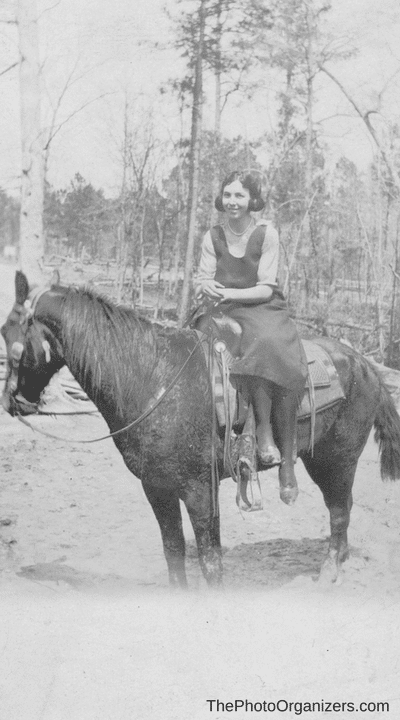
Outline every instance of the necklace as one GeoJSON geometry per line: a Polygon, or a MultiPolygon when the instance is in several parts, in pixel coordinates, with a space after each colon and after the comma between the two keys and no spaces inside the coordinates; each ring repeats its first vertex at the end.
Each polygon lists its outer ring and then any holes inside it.
{"type": "Polygon", "coordinates": [[[228,221],[227,225],[232,234],[239,237],[243,235],[247,232],[251,225],[254,219],[250,218],[248,225],[243,231],[239,232],[235,232],[231,227],[229,220],[228,221]]]}

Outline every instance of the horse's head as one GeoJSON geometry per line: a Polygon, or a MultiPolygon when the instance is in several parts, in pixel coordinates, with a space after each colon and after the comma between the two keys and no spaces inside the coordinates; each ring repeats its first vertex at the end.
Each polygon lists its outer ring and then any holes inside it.
{"type": "Polygon", "coordinates": [[[58,370],[65,364],[63,359],[61,345],[53,331],[51,321],[47,326],[45,313],[46,297],[51,291],[43,291],[35,292],[30,289],[26,276],[22,272],[16,271],[15,286],[16,293],[15,302],[1,332],[6,344],[8,368],[2,400],[3,407],[12,415],[24,415],[36,412],[42,392],[54,374],[58,370]],[[40,299],[42,310],[39,316],[36,311],[40,299]]]}

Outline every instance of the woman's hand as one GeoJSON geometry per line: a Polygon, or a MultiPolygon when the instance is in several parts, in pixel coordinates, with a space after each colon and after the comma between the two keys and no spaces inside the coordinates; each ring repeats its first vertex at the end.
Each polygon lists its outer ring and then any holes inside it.
{"type": "Polygon", "coordinates": [[[223,294],[224,286],[220,283],[214,280],[207,280],[202,284],[201,289],[201,295],[210,298],[214,300],[220,300],[223,298],[223,294]]]}

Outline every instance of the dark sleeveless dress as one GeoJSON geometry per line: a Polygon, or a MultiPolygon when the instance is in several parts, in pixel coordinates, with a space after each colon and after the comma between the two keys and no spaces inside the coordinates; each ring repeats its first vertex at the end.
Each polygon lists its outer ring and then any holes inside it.
{"type": "MultiPolygon", "coordinates": [[[[307,360],[295,324],[289,316],[286,302],[282,293],[278,288],[274,288],[272,297],[264,302],[242,304],[235,302],[221,303],[218,310],[238,321],[243,331],[240,348],[240,354],[231,367],[231,374],[236,375],[248,375],[261,377],[273,383],[283,390],[296,392],[299,398],[302,396],[307,376],[307,360]]],[[[265,226],[257,226],[249,238],[244,256],[240,258],[234,257],[229,251],[223,227],[218,225],[211,229],[211,236],[216,256],[216,267],[215,280],[227,287],[243,289],[256,286],[258,280],[257,273],[265,235],[265,226]]]]}

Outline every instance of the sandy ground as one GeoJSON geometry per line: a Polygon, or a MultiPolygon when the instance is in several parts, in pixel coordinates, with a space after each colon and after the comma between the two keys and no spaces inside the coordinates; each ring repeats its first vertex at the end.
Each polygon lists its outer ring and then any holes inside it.
{"type": "MultiPolygon", "coordinates": [[[[221,488],[221,520],[225,575],[225,592],[208,593],[200,576],[191,528],[185,515],[190,590],[186,595],[169,592],[158,527],[138,481],[127,470],[111,441],[85,446],[44,438],[0,411],[0,605],[0,720],[84,720],[133,719],[191,720],[264,717],[289,719],[355,716],[346,710],[300,711],[300,704],[286,710],[285,702],[390,702],[390,711],[365,712],[364,717],[400,719],[400,484],[384,484],[380,481],[377,449],[371,438],[360,460],[356,479],[350,535],[352,554],[344,569],[342,584],[323,589],[314,580],[327,547],[328,517],[319,492],[299,462],[298,477],[301,490],[296,506],[288,508],[279,501],[277,473],[273,471],[262,476],[264,511],[242,516],[236,507],[234,482],[224,479],[221,488]],[[256,703],[281,701],[280,710],[234,710],[206,702],[218,699],[224,703],[241,699],[256,703]]],[[[62,437],[89,438],[102,434],[106,424],[97,415],[38,420],[41,427],[62,437]]],[[[13,267],[0,265],[0,322],[6,317],[12,303],[13,267]]]]}

